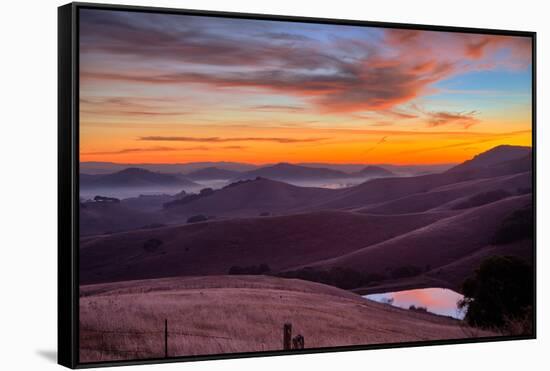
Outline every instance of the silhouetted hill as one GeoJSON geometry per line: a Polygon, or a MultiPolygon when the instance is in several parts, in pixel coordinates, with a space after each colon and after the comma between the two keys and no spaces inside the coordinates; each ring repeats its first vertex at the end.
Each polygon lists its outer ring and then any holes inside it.
{"type": "Polygon", "coordinates": [[[262,213],[272,213],[285,212],[295,208],[304,207],[321,201],[336,191],[330,189],[306,187],[300,187],[277,181],[263,178],[257,178],[253,180],[236,182],[219,190],[207,193],[203,196],[197,197],[190,202],[172,203],[167,210],[171,213],[188,216],[198,214],[218,216],[256,216],[262,213]]]}
{"type": "Polygon", "coordinates": [[[107,233],[113,233],[161,224],[163,223],[162,217],[159,213],[155,213],[139,210],[123,203],[93,202],[80,203],[79,219],[80,229],[80,235],[83,236],[107,233]]]}
{"type": "Polygon", "coordinates": [[[221,169],[216,167],[206,167],[208,168],[199,169],[186,174],[185,176],[189,179],[194,180],[223,180],[232,179],[238,176],[240,172],[225,169],[221,169]]]}
{"type": "Polygon", "coordinates": [[[315,168],[285,163],[280,163],[275,165],[263,167],[258,169],[242,173],[238,177],[238,179],[250,179],[260,177],[276,180],[313,180],[334,179],[350,177],[350,175],[340,171],[326,168],[315,168]]]}
{"type": "Polygon", "coordinates": [[[397,177],[373,179],[356,186],[341,191],[333,197],[318,205],[312,205],[312,208],[358,208],[394,200],[401,198],[432,191],[440,187],[449,186],[454,184],[478,179],[489,178],[522,173],[531,171],[532,166],[530,148],[526,147],[498,146],[477,156],[473,159],[465,162],[444,173],[410,177],[397,177]]]}
{"type": "Polygon", "coordinates": [[[111,174],[101,175],[94,175],[80,174],[80,186],[83,188],[94,188],[143,187],[166,186],[183,186],[199,187],[201,186],[181,176],[173,174],[166,174],[153,172],[142,168],[128,168],[111,174]]]}
{"type": "Polygon", "coordinates": [[[369,165],[371,166],[367,166],[358,172],[357,171],[356,175],[370,177],[388,177],[395,176],[395,174],[388,170],[384,168],[377,166],[369,165]]]}
{"type": "Polygon", "coordinates": [[[471,170],[477,170],[492,167],[500,164],[507,163],[510,161],[523,159],[530,155],[532,151],[531,147],[505,145],[501,145],[479,154],[470,160],[469,160],[448,170],[448,172],[455,172],[471,170]]]}
{"type": "Polygon", "coordinates": [[[134,167],[140,168],[155,172],[168,173],[188,173],[202,168],[213,167],[239,172],[253,170],[259,166],[243,163],[219,161],[220,162],[201,162],[179,163],[149,163],[131,164],[107,162],[80,162],[80,172],[88,174],[109,174],[129,168],[134,167]]]}

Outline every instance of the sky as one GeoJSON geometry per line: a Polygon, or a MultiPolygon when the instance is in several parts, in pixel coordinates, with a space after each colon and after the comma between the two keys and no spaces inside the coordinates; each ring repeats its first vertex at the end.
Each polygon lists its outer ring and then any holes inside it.
{"type": "Polygon", "coordinates": [[[401,164],[458,163],[500,144],[531,145],[531,39],[520,37],[290,22],[253,20],[89,9],[80,9],[80,160],[125,163],[182,163],[202,161],[232,161],[259,164],[290,162],[401,164]]]}

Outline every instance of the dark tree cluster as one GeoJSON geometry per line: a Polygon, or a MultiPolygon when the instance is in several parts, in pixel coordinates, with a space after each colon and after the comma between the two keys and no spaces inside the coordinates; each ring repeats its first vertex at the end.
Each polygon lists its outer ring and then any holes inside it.
{"type": "Polygon", "coordinates": [[[465,319],[469,325],[485,328],[505,329],[516,322],[528,324],[520,332],[528,332],[533,319],[532,312],[534,296],[533,287],[534,281],[533,266],[520,259],[510,256],[493,256],[483,261],[475,273],[463,283],[462,288],[464,299],[459,303],[459,307],[467,310],[465,319]]]}
{"type": "Polygon", "coordinates": [[[420,306],[410,305],[409,308],[409,310],[422,313],[426,313],[428,312],[426,307],[420,306]]]}
{"type": "MultiPolygon", "coordinates": [[[[230,188],[244,184],[254,181],[253,179],[246,179],[244,180],[239,180],[235,182],[229,184],[223,187],[222,189],[226,189],[230,188]]],[[[261,178],[258,177],[256,180],[261,178]]]]}
{"type": "Polygon", "coordinates": [[[210,196],[214,194],[216,192],[211,188],[204,188],[197,194],[190,194],[169,202],[163,204],[164,209],[165,208],[172,208],[172,207],[184,205],[202,198],[210,196]]]}

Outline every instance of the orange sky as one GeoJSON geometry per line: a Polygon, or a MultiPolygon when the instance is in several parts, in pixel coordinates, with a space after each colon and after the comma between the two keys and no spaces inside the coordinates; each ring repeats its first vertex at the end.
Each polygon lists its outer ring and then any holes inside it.
{"type": "Polygon", "coordinates": [[[528,38],[420,31],[227,19],[82,10],[81,17],[80,124],[80,160],[126,163],[180,163],[202,161],[232,161],[258,164],[284,162],[370,163],[419,164],[460,162],[499,144],[531,145],[531,46],[528,38]]]}

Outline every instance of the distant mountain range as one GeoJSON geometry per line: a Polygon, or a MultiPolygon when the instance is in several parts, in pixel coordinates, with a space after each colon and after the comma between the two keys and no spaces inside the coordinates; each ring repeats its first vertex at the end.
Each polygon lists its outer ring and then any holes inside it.
{"type": "Polygon", "coordinates": [[[190,172],[184,175],[189,179],[199,181],[204,180],[223,180],[232,179],[239,176],[240,172],[216,167],[207,167],[190,172]]]}
{"type": "Polygon", "coordinates": [[[367,166],[361,170],[354,174],[354,175],[358,176],[375,177],[391,177],[396,175],[392,172],[384,168],[379,166],[375,166],[371,165],[372,166],[367,166]]]}
{"type": "MultiPolygon", "coordinates": [[[[228,162],[199,162],[179,164],[130,164],[103,162],[80,162],[80,171],[85,174],[109,174],[123,170],[127,168],[142,168],[154,172],[168,173],[172,174],[179,173],[187,175],[202,169],[213,168],[235,172],[239,173],[252,171],[264,167],[276,166],[278,164],[271,164],[257,165],[244,163],[228,162]]],[[[333,170],[347,174],[351,174],[358,173],[366,167],[373,166],[385,169],[392,172],[395,176],[410,176],[444,172],[456,164],[414,165],[372,164],[342,164],[320,163],[297,163],[293,165],[309,168],[321,168],[333,170]]]]}
{"type": "Polygon", "coordinates": [[[335,179],[349,177],[349,174],[336,170],[324,168],[313,168],[285,163],[279,163],[272,166],[267,166],[257,169],[239,174],[238,179],[253,179],[257,177],[261,177],[276,180],[286,180],[291,179],[308,180],[335,179]]]}
{"type": "Polygon", "coordinates": [[[80,187],[84,189],[91,188],[113,188],[126,187],[130,188],[135,187],[173,186],[190,187],[200,187],[200,185],[181,176],[174,174],[167,174],[154,172],[140,168],[128,168],[111,174],[99,175],[81,174],[80,179],[80,187]]]}
{"type": "MultiPolygon", "coordinates": [[[[244,179],[255,178],[248,181],[241,181],[184,205],[177,205],[169,209],[171,213],[182,215],[194,215],[192,214],[255,216],[262,212],[277,213],[330,209],[372,209],[384,214],[384,210],[406,212],[425,211],[462,197],[486,190],[504,189],[508,192],[515,193],[529,186],[530,176],[512,177],[509,176],[531,171],[531,163],[524,147],[512,148],[487,152],[493,159],[490,166],[483,155],[466,162],[467,168],[460,165],[444,173],[410,177],[377,177],[356,186],[339,189],[327,189],[308,187],[299,187],[288,184],[280,177],[333,176],[340,173],[327,169],[312,169],[300,166],[282,164],[263,168],[258,171],[241,174],[244,179]],[[478,180],[492,177],[493,183],[483,183],[478,180]],[[383,206],[386,202],[392,205],[383,206]],[[272,180],[278,176],[280,180],[272,180]]],[[[365,172],[388,175],[382,168],[366,167],[365,172]]]]}
{"type": "Polygon", "coordinates": [[[285,163],[280,163],[272,166],[268,166],[242,173],[237,176],[238,179],[251,179],[259,177],[275,180],[326,180],[341,179],[361,177],[380,177],[395,176],[392,172],[377,166],[367,166],[357,172],[352,173],[348,173],[341,171],[328,168],[318,167],[310,167],[285,163]]]}

